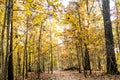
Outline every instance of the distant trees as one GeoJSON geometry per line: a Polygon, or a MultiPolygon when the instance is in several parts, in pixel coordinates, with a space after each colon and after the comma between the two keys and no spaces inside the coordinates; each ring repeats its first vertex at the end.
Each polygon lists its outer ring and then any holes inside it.
{"type": "Polygon", "coordinates": [[[49,0],[45,1],[45,0],[40,1],[38,0],[32,1],[34,0],[14,0],[14,8],[13,5],[13,0],[4,0],[0,1],[0,28],[1,32],[0,39],[0,44],[1,64],[0,68],[2,69],[1,74],[2,72],[2,80],[12,80],[17,77],[22,76],[23,80],[27,78],[27,74],[30,72],[34,72],[40,80],[41,76],[40,73],[45,71],[46,70],[51,71],[52,74],[55,69],[61,68],[63,71],[65,68],[70,69],[78,69],[79,74],[80,73],[84,70],[84,75],[87,76],[88,69],[91,73],[92,70],[106,70],[105,68],[107,65],[107,73],[114,74],[118,73],[117,61],[116,61],[114,49],[114,43],[113,39],[114,35],[117,37],[117,46],[119,45],[120,48],[119,31],[119,10],[118,12],[119,6],[116,1],[117,0],[115,0],[116,4],[116,20],[114,21],[116,25],[116,34],[114,34],[113,36],[112,27],[112,23],[110,19],[110,7],[109,0],[102,0],[102,8],[101,6],[101,2],[98,4],[96,0],[80,0],[77,2],[70,2],[70,4],[66,7],[62,5],[62,3],[57,2],[60,0],[52,0],[54,1],[49,0]],[[104,55],[105,51],[106,51],[106,53],[107,57],[104,55]],[[103,27],[103,20],[104,22],[104,29],[103,27]],[[102,13],[102,15],[100,11],[104,11],[102,13]],[[105,49],[105,44],[103,43],[106,43],[106,47],[105,49]],[[106,66],[106,61],[104,60],[107,60],[107,64],[106,66]],[[104,32],[105,34],[105,38],[104,36],[104,32]],[[2,8],[1,6],[2,3],[2,8]],[[14,11],[14,16],[13,14],[14,11]],[[14,56],[13,54],[14,51],[14,56]]]}

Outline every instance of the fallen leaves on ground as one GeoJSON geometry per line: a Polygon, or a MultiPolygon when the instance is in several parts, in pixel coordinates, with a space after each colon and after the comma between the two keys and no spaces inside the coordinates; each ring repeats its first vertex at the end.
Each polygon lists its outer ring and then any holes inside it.
{"type": "MultiPolygon", "coordinates": [[[[105,72],[99,71],[93,71],[91,75],[88,74],[87,77],[84,77],[84,73],[82,72],[83,73],[79,73],[76,71],[54,71],[54,73],[52,74],[49,73],[49,75],[47,72],[43,73],[41,73],[41,79],[38,79],[37,73],[36,75],[34,72],[29,72],[28,74],[28,78],[25,80],[120,80],[120,75],[110,75],[103,73],[105,72]]],[[[15,80],[19,80],[21,79],[17,79],[15,80]]]]}

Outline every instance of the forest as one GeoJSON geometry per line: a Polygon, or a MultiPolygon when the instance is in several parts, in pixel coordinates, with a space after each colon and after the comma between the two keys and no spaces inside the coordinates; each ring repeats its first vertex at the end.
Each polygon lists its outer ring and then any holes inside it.
{"type": "Polygon", "coordinates": [[[0,80],[120,80],[120,0],[0,0],[0,80]]]}

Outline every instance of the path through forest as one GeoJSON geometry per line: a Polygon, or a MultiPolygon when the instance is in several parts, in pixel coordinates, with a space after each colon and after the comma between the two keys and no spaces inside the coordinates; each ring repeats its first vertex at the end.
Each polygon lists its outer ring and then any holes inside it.
{"type": "MultiPolygon", "coordinates": [[[[40,80],[120,80],[120,75],[106,75],[105,73],[98,71],[94,72],[96,73],[92,72],[94,73],[90,76],[89,74],[86,79],[83,74],[84,73],[80,73],[80,74],[76,71],[54,71],[54,74],[42,73],[41,76],[42,79],[40,80]]],[[[31,73],[30,72],[28,77],[30,77],[26,79],[29,80],[39,80],[41,79],[36,79],[37,76],[35,74],[31,73]]]]}
{"type": "Polygon", "coordinates": [[[47,80],[45,79],[56,80],[79,80],[79,76],[78,78],[79,75],[75,72],[69,71],[54,71],[54,74],[50,74],[50,76],[48,73],[47,78],[43,76],[45,76],[47,75],[45,74],[42,75],[43,77],[43,79],[47,80]]]}

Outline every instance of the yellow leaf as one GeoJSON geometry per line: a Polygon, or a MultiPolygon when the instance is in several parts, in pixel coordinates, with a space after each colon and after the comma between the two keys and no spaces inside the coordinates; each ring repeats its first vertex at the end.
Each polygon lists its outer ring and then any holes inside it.
{"type": "Polygon", "coordinates": [[[28,10],[30,6],[30,4],[28,3],[24,6],[26,11],[27,10],[28,10]]]}
{"type": "Polygon", "coordinates": [[[40,11],[42,11],[43,10],[41,6],[37,6],[36,8],[40,11]]]}
{"type": "Polygon", "coordinates": [[[31,11],[27,10],[26,13],[27,15],[31,15],[31,11]]]}

